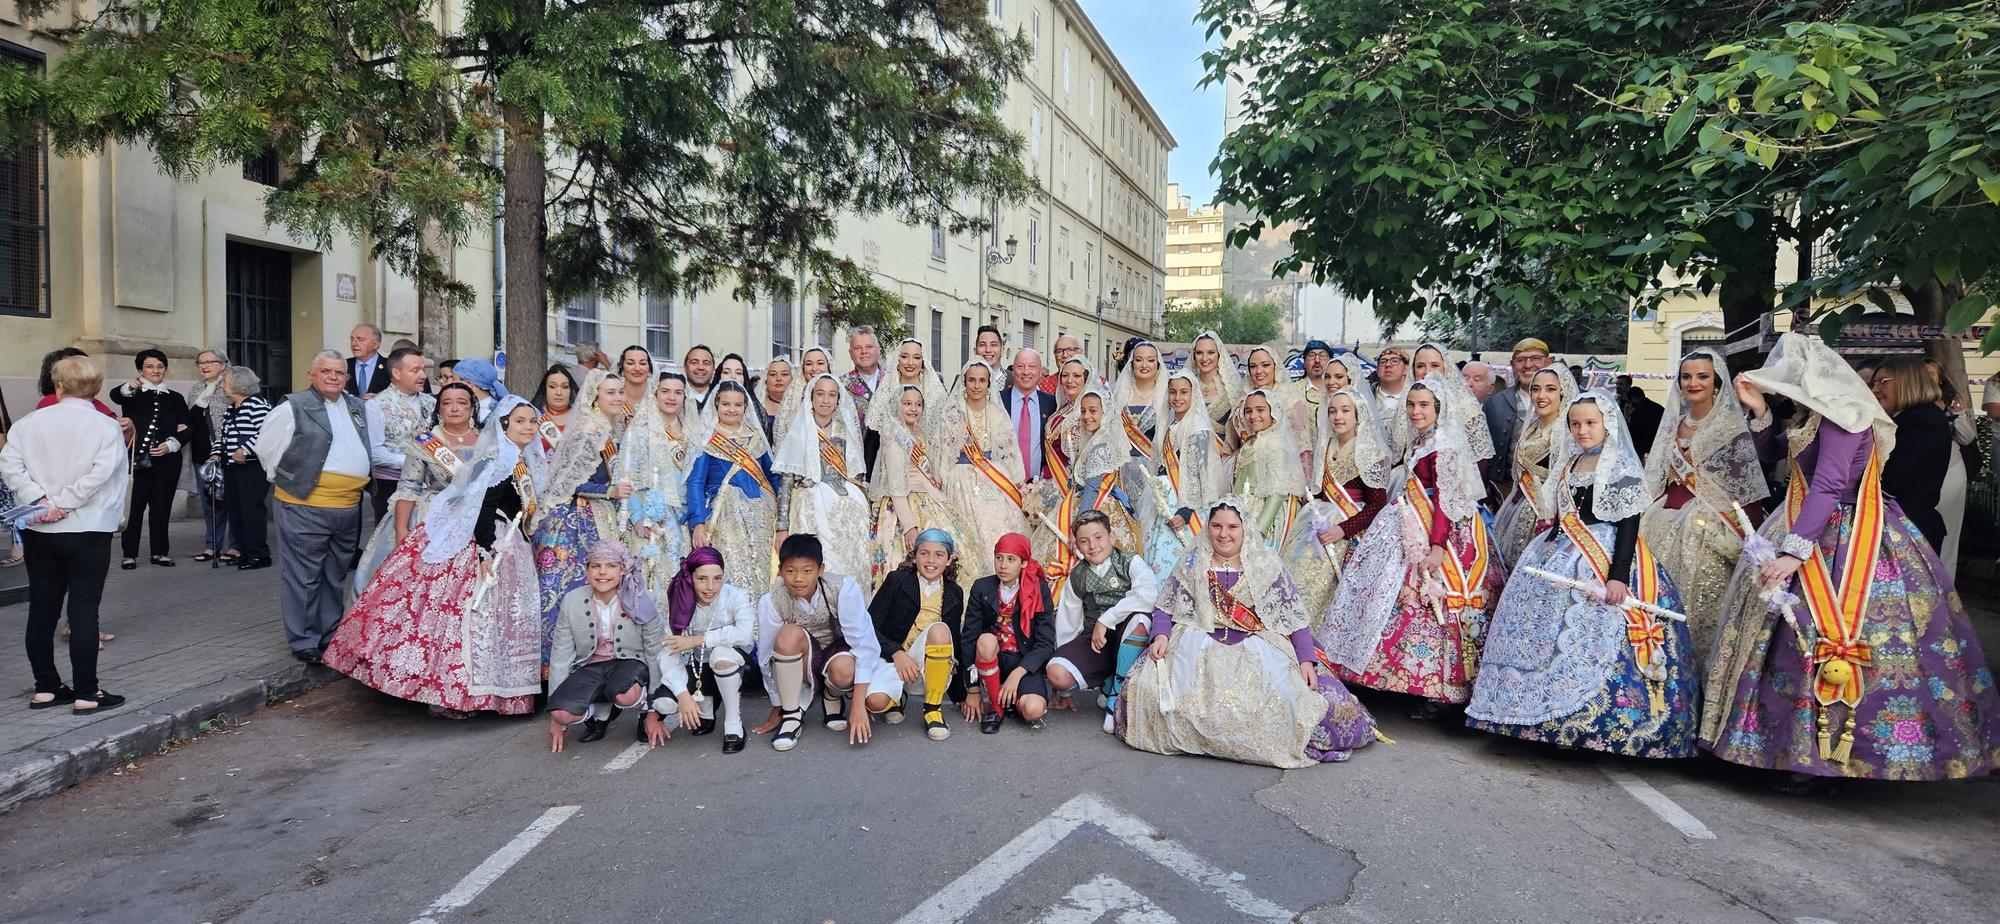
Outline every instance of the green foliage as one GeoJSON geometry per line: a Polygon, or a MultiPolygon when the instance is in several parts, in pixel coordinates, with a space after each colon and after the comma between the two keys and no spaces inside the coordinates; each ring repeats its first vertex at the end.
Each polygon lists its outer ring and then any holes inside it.
{"type": "Polygon", "coordinates": [[[1993,290],[2000,259],[2000,105],[2000,7],[1983,1],[1943,7],[1869,0],[1844,5],[1830,18],[1820,4],[1789,3],[1739,25],[1739,33],[1672,67],[1642,76],[1619,100],[1664,121],[1664,143],[1686,150],[1689,183],[1697,186],[1710,171],[1753,165],[1768,172],[1756,182],[1757,193],[1792,204],[1824,240],[1812,274],[1787,290],[1783,305],[1805,305],[1811,297],[1847,303],[1841,321],[1889,301],[1872,288],[1869,302],[1855,297],[1864,287],[1901,287],[1919,306],[1932,305],[1953,330],[1964,330],[1986,313],[1985,296],[1958,297],[1968,289],[1993,290]]]}
{"type": "Polygon", "coordinates": [[[1519,340],[1532,337],[1544,340],[1557,356],[1596,354],[1625,354],[1627,347],[1628,322],[1623,314],[1605,314],[1584,306],[1551,303],[1528,310],[1463,318],[1447,313],[1426,313],[1419,325],[1425,340],[1441,342],[1452,348],[1470,351],[1498,351],[1503,355],[1519,340]]]}
{"type": "Polygon", "coordinates": [[[1246,301],[1234,295],[1226,294],[1218,299],[1205,299],[1194,305],[1168,309],[1165,320],[1165,339],[1170,342],[1190,342],[1203,331],[1214,330],[1227,344],[1254,344],[1271,342],[1279,336],[1281,309],[1275,304],[1264,301],[1246,301]]]}
{"type": "Polygon", "coordinates": [[[45,131],[60,154],[87,153],[113,141],[149,144],[166,170],[192,177],[275,147],[293,168],[267,199],[268,219],[324,246],[340,234],[355,234],[396,267],[463,305],[471,296],[419,242],[426,226],[453,245],[494,215],[506,107],[526,113],[524,136],[547,154],[546,254],[550,287],[555,298],[592,290],[614,296],[635,282],[655,291],[689,294],[723,285],[789,294],[800,267],[830,288],[830,301],[866,306],[872,284],[825,247],[841,215],[885,215],[960,232],[980,227],[983,200],[1017,201],[1033,188],[1020,163],[1021,139],[1006,129],[997,112],[1026,58],[1026,42],[1000,34],[980,2],[905,0],[467,0],[442,30],[433,0],[341,0],[275,5],[259,0],[106,0],[92,19],[68,26],[68,3],[23,0],[21,8],[69,46],[45,75],[0,69],[0,144],[19,145],[45,131]]]}

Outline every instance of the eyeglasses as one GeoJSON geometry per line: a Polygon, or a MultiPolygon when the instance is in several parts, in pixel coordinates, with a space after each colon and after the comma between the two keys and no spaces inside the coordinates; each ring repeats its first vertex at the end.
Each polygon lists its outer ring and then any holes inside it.
{"type": "Polygon", "coordinates": [[[223,365],[222,361],[218,360],[198,360],[196,364],[200,366],[217,365],[223,365]]]}

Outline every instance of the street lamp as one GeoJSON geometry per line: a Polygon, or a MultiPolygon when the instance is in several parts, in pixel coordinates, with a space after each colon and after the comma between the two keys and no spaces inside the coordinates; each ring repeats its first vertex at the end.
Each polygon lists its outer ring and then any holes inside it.
{"type": "MultiPolygon", "coordinates": [[[[1106,310],[1114,308],[1118,305],[1120,298],[1120,290],[1114,286],[1109,292],[1108,298],[1101,296],[1097,297],[1095,304],[1095,311],[1097,323],[1097,341],[1101,349],[1106,348],[1103,336],[1103,320],[1106,310]]],[[[1109,358],[1109,354],[1107,349],[1107,361],[1109,358]]]]}
{"type": "MultiPolygon", "coordinates": [[[[1013,263],[1018,245],[1017,239],[1010,235],[1004,242],[1005,252],[1004,257],[998,248],[991,247],[986,251],[984,265],[981,269],[978,294],[979,299],[978,314],[983,318],[989,307],[990,271],[993,266],[1013,263]]],[[[1011,306],[1006,310],[1008,327],[1012,327],[1011,306]]],[[[1003,342],[1007,339],[1003,333],[1003,342]]]]}
{"type": "Polygon", "coordinates": [[[998,248],[990,248],[986,254],[986,262],[989,267],[1001,264],[1011,264],[1015,257],[1018,245],[1017,239],[1011,235],[1004,241],[1005,253],[1004,258],[998,248]]]}

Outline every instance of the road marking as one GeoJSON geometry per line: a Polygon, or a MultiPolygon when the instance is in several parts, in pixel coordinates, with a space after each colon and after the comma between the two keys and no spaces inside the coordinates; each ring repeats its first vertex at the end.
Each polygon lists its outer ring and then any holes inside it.
{"type": "Polygon", "coordinates": [[[1090,881],[1077,885],[1064,897],[1063,902],[1034,919],[1033,924],[1091,924],[1112,915],[1116,924],[1178,924],[1177,920],[1143,895],[1111,876],[1101,874],[1090,881]]]}
{"type": "Polygon", "coordinates": [[[601,773],[611,773],[620,772],[630,768],[651,750],[650,744],[646,742],[638,742],[629,746],[605,764],[601,769],[601,773]]]}
{"type": "Polygon", "coordinates": [[[1715,834],[1698,819],[1665,795],[1635,775],[1627,771],[1605,767],[1599,767],[1604,775],[1662,819],[1679,830],[1685,836],[1692,839],[1715,840],[1715,834]]]}
{"type": "Polygon", "coordinates": [[[429,906],[412,924],[436,924],[437,918],[469,904],[547,837],[553,830],[578,812],[581,806],[551,807],[511,841],[494,853],[429,906]]]}
{"type": "Polygon", "coordinates": [[[1096,825],[1139,853],[1219,897],[1238,912],[1253,919],[1276,922],[1291,922],[1295,913],[1253,894],[1227,873],[1175,841],[1161,836],[1158,831],[1141,819],[1117,810],[1091,793],[1081,793],[1064,803],[1048,816],[1041,819],[898,920],[897,924],[929,924],[959,920],[1085,823],[1096,825]]]}

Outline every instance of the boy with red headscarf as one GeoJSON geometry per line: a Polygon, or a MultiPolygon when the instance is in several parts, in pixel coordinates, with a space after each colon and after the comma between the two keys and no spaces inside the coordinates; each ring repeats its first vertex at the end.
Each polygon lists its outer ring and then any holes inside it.
{"type": "Polygon", "coordinates": [[[1043,670],[1055,651],[1056,626],[1051,610],[1050,591],[1039,563],[1034,559],[1028,536],[1010,532],[995,542],[995,574],[977,579],[969,591],[964,634],[976,639],[974,666],[986,713],[981,720],[981,733],[997,734],[1010,707],[1037,730],[1048,707],[1049,687],[1043,670]]]}

